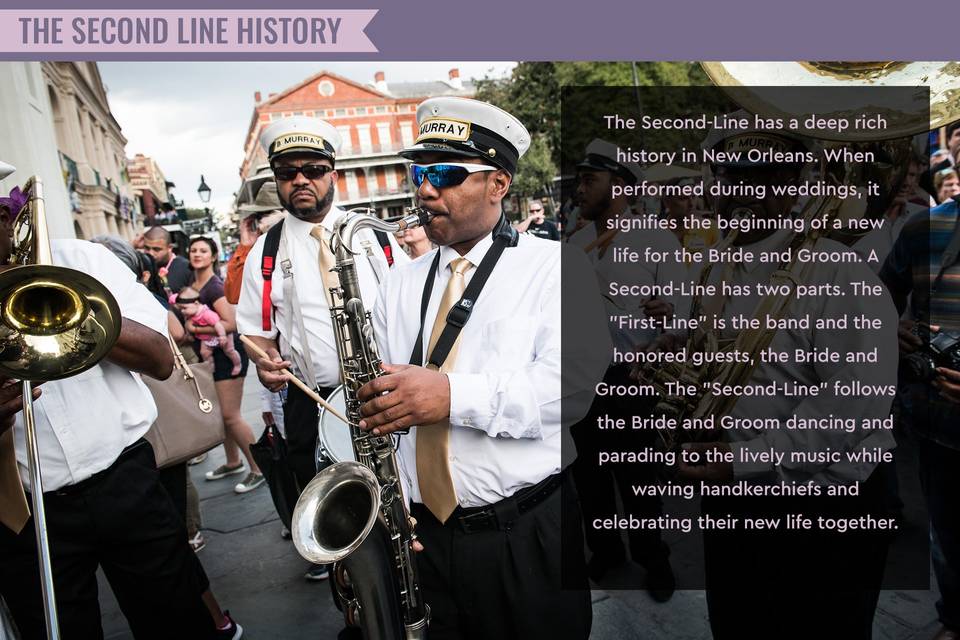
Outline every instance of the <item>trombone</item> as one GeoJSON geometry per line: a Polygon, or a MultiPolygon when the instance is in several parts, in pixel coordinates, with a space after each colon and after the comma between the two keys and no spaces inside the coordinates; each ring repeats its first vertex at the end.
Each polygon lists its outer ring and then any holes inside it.
{"type": "Polygon", "coordinates": [[[38,382],[52,381],[76,375],[94,366],[105,357],[119,337],[122,319],[117,301],[104,285],[86,273],[53,265],[44,207],[41,180],[34,175],[23,188],[28,200],[17,214],[13,226],[13,243],[10,262],[14,266],[0,273],[0,375],[22,380],[23,416],[34,525],[39,557],[47,636],[51,640],[60,638],[56,607],[32,398],[33,385],[38,382]]]}

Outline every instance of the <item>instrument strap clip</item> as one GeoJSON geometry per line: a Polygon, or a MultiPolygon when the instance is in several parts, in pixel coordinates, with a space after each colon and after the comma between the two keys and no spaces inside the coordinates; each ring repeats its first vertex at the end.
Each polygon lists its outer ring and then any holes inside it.
{"type": "Polygon", "coordinates": [[[467,322],[473,309],[473,301],[469,299],[464,298],[451,308],[447,316],[446,322],[458,328],[463,328],[467,322]]]}

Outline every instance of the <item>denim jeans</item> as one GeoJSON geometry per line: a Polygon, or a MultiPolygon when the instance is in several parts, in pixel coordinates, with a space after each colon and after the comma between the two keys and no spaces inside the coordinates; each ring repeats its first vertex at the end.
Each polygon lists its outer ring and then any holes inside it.
{"type": "Polygon", "coordinates": [[[960,450],[944,446],[926,438],[917,437],[917,443],[921,484],[928,508],[931,525],[931,551],[935,575],[939,586],[941,597],[937,604],[939,619],[944,626],[955,631],[960,631],[960,508],[960,485],[957,481],[956,471],[960,464],[960,450]]]}

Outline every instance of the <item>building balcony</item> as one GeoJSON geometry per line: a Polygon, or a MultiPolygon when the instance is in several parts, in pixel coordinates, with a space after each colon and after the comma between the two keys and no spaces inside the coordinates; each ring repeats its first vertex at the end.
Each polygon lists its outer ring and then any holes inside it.
{"type": "Polygon", "coordinates": [[[410,191],[399,188],[394,189],[369,189],[364,192],[341,192],[336,202],[337,205],[343,208],[362,204],[383,203],[389,201],[401,201],[405,203],[413,202],[414,193],[410,191]]]}
{"type": "Polygon", "coordinates": [[[349,146],[342,148],[337,160],[337,169],[359,168],[403,164],[408,162],[397,154],[405,147],[401,144],[392,144],[390,145],[372,145],[362,148],[349,146]]]}

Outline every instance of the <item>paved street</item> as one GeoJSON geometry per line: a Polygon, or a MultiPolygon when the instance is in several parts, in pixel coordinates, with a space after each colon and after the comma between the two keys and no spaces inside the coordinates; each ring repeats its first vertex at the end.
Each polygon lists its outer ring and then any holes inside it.
{"type": "MultiPolygon", "coordinates": [[[[296,553],[291,543],[280,539],[281,528],[266,487],[239,497],[231,489],[241,476],[214,482],[206,482],[202,474],[223,462],[223,453],[218,449],[201,465],[190,469],[200,492],[207,547],[199,553],[220,603],[232,612],[250,640],[335,638],[342,619],[332,604],[328,583],[306,583],[301,577],[307,565],[296,553]]],[[[644,591],[612,590],[593,593],[594,620],[592,638],[597,640],[634,639],[675,640],[709,638],[703,591],[678,591],[668,604],[656,604],[644,591]]],[[[938,627],[934,611],[935,593],[930,591],[889,591],[882,593],[879,613],[875,622],[875,638],[905,640],[928,640],[938,627]]],[[[108,639],[123,639],[132,637],[105,581],[100,580],[104,630],[108,639]]],[[[260,420],[259,384],[251,368],[244,395],[243,413],[258,435],[263,426],[260,420]]],[[[624,583],[629,577],[626,569],[609,577],[609,584],[624,583]]],[[[674,561],[679,563],[684,554],[674,549],[674,561]]],[[[918,528],[911,535],[923,535],[918,528]]]]}

